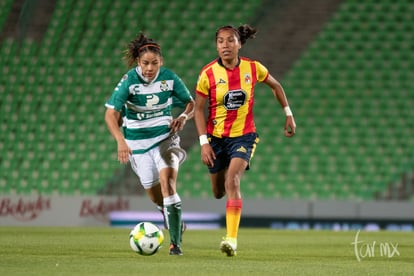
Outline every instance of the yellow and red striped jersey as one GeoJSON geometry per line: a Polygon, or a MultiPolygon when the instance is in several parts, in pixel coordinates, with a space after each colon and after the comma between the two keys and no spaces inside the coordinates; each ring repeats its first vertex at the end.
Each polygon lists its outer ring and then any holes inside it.
{"type": "Polygon", "coordinates": [[[208,97],[209,103],[209,111],[207,125],[207,133],[217,137],[237,137],[249,133],[256,132],[253,114],[254,96],[254,88],[257,82],[262,82],[266,80],[269,74],[267,68],[257,61],[248,59],[244,57],[240,57],[238,66],[233,69],[226,69],[219,58],[206,65],[201,71],[197,82],[196,91],[197,95],[204,97],[208,97]]]}

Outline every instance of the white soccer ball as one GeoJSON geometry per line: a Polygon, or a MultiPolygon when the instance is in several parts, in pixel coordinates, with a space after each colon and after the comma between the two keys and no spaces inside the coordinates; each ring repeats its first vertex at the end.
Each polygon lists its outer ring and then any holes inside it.
{"type": "Polygon", "coordinates": [[[141,222],[136,225],[131,231],[129,236],[130,240],[130,245],[133,251],[141,255],[148,256],[155,254],[161,247],[163,243],[164,239],[164,235],[162,231],[159,227],[152,223],[148,222],[141,222]]]}

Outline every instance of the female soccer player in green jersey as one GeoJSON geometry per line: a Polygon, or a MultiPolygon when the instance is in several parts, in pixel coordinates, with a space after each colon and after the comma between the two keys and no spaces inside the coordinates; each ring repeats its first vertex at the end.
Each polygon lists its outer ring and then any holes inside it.
{"type": "Polygon", "coordinates": [[[180,78],[172,71],[162,66],[163,60],[160,46],[154,41],[141,33],[129,43],[124,57],[129,67],[133,67],[121,79],[106,104],[105,121],[110,132],[117,142],[118,160],[122,163],[130,162],[132,168],[139,178],[150,199],[159,206],[163,206],[163,210],[170,237],[170,255],[182,255],[181,246],[181,200],[176,190],[176,183],[179,166],[185,159],[186,153],[180,146],[180,139],[177,132],[183,129],[185,122],[193,116],[194,101],[188,89],[180,78]],[[185,110],[176,118],[171,117],[174,97],[185,104],[185,110]],[[123,120],[123,133],[119,127],[119,122],[122,121],[121,113],[125,107],[125,112],[123,120]],[[159,194],[161,190],[162,202],[159,194]]]}
{"type": "Polygon", "coordinates": [[[230,256],[235,256],[237,247],[237,238],[242,206],[242,197],[240,189],[240,180],[245,170],[249,168],[250,161],[254,154],[259,139],[256,130],[253,113],[254,97],[254,87],[259,81],[268,85],[279,103],[284,109],[286,114],[285,135],[291,138],[295,133],[296,125],[284,91],[279,82],[270,75],[266,67],[259,62],[239,56],[239,50],[248,38],[254,38],[256,30],[248,25],[243,25],[237,28],[230,26],[224,26],[219,28],[216,33],[216,47],[219,57],[203,67],[200,73],[196,88],[195,113],[195,122],[200,139],[202,162],[208,166],[214,196],[218,199],[227,196],[226,209],[226,235],[220,244],[220,250],[230,256]],[[204,113],[204,107],[208,103],[210,112],[206,121],[204,113]]]}

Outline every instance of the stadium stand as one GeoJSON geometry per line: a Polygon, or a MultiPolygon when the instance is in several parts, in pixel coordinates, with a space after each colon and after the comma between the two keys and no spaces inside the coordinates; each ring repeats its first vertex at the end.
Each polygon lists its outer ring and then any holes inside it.
{"type": "MultiPolygon", "coordinates": [[[[0,194],[56,193],[61,194],[95,194],[99,192],[121,193],[126,191],[115,187],[125,185],[125,167],[117,164],[114,143],[103,122],[104,103],[126,68],[121,59],[125,44],[142,29],[161,43],[167,67],[174,68],[192,90],[201,66],[215,57],[214,32],[218,25],[247,23],[259,10],[261,1],[225,1],[156,1],[144,2],[59,0],[56,5],[46,31],[40,41],[28,38],[22,41],[8,36],[1,41],[0,60],[2,73],[0,79],[0,151],[0,194]],[[234,17],[229,21],[227,15],[235,10],[234,17]]],[[[261,139],[252,167],[243,180],[242,191],[245,197],[314,199],[321,198],[369,200],[386,189],[388,184],[397,180],[402,173],[413,167],[414,145],[414,107],[413,87],[414,57],[413,20],[414,4],[407,0],[358,1],[350,0],[343,2],[323,29],[281,80],[287,91],[298,125],[298,135],[292,139],[283,138],[283,113],[276,111],[277,102],[269,101],[272,93],[264,86],[258,85],[256,92],[256,119],[261,139]]],[[[199,157],[199,146],[189,148],[188,157],[180,172],[179,187],[185,197],[211,197],[209,176],[199,157]]],[[[0,26],[4,26],[13,1],[9,0],[0,4],[0,26]]]]}

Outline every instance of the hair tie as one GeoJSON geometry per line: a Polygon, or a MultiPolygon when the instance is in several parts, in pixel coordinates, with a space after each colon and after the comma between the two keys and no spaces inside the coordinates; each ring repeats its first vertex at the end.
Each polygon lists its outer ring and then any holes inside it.
{"type": "Polygon", "coordinates": [[[151,44],[146,44],[142,46],[137,50],[140,51],[143,49],[143,48],[152,46],[153,47],[158,48],[156,49],[160,49],[160,46],[156,44],[150,43],[151,44]]]}

